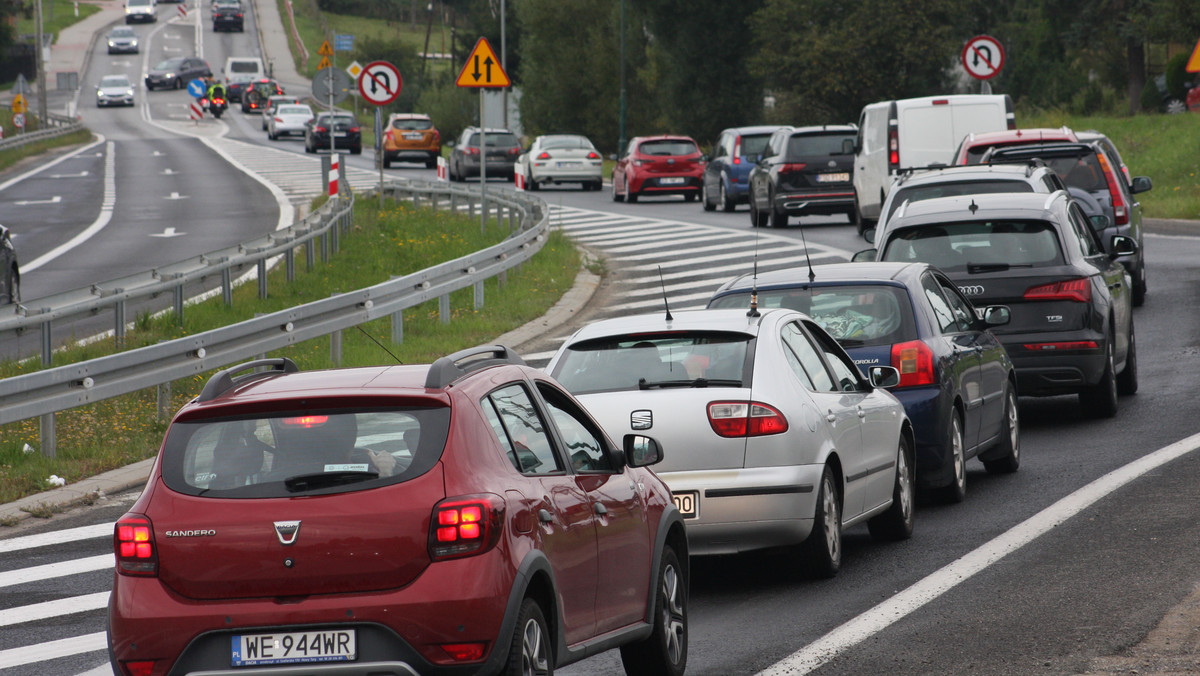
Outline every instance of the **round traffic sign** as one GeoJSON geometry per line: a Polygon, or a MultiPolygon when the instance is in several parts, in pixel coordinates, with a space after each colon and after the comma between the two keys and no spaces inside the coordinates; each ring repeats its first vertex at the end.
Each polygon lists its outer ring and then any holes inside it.
{"type": "Polygon", "coordinates": [[[188,93],[194,98],[198,99],[204,97],[207,92],[207,86],[204,80],[199,78],[195,78],[188,82],[187,89],[188,93]]]}
{"type": "Polygon", "coordinates": [[[25,125],[25,115],[22,113],[15,113],[12,118],[13,126],[19,128],[23,128],[25,125]]]}
{"type": "Polygon", "coordinates": [[[354,83],[351,78],[345,71],[328,67],[318,71],[312,81],[312,92],[314,99],[323,104],[331,99],[334,104],[340,103],[347,98],[354,83]]]}
{"type": "Polygon", "coordinates": [[[385,61],[376,61],[367,65],[358,76],[358,88],[365,101],[377,105],[386,105],[396,100],[402,88],[402,81],[401,76],[395,65],[385,61]]]}
{"type": "Polygon", "coordinates": [[[962,54],[962,63],[968,74],[978,79],[987,80],[997,75],[1003,66],[1005,57],[1004,50],[1000,42],[991,36],[981,35],[970,39],[964,47],[962,54]]]}

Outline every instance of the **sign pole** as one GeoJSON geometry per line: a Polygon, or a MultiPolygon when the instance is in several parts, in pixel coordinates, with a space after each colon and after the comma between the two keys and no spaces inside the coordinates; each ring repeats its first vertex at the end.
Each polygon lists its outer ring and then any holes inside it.
{"type": "Polygon", "coordinates": [[[480,150],[481,154],[480,163],[481,203],[481,234],[486,234],[487,207],[486,188],[487,184],[486,165],[486,126],[484,116],[484,94],[485,90],[481,88],[479,91],[480,115],[480,150]]]}

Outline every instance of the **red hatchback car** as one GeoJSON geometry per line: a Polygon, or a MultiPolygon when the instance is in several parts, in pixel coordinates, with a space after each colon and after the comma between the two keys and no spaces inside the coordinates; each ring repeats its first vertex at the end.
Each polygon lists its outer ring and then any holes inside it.
{"type": "Polygon", "coordinates": [[[1055,142],[1079,142],[1076,134],[1066,126],[1056,129],[1046,128],[1016,129],[970,134],[965,137],[956,150],[952,166],[981,164],[984,155],[989,151],[996,148],[1005,148],[1014,146],[1055,142]]]}
{"type": "Polygon", "coordinates": [[[116,571],[109,609],[109,652],[116,675],[269,674],[375,675],[543,673],[618,646],[628,674],[683,674],[687,655],[688,552],[683,522],[664,483],[645,466],[662,460],[661,446],[651,438],[629,434],[617,448],[588,413],[554,381],[503,346],[483,346],[441,358],[431,365],[386,366],[302,372],[288,359],[257,360],[220,372],[173,419],[143,494],[115,526],[116,571]]]}
{"type": "Polygon", "coordinates": [[[618,202],[627,200],[633,204],[641,195],[683,195],[687,201],[693,201],[700,194],[703,173],[707,158],[702,155],[696,142],[691,137],[664,135],[663,136],[637,137],[630,141],[623,156],[618,159],[612,172],[612,190],[613,200],[618,202]]]}

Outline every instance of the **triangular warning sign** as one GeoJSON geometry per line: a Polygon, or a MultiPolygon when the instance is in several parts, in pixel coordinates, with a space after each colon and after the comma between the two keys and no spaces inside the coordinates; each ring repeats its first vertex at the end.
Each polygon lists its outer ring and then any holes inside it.
{"type": "Polygon", "coordinates": [[[502,66],[501,61],[496,55],[486,38],[481,37],[468,57],[465,64],[456,81],[458,87],[509,87],[511,83],[502,66]]]}
{"type": "Polygon", "coordinates": [[[318,65],[318,70],[323,70],[332,67],[330,60],[327,56],[323,56],[321,60],[318,65]]]}
{"type": "Polygon", "coordinates": [[[1200,41],[1198,41],[1189,60],[1186,65],[1186,72],[1200,72],[1200,41]]]}
{"type": "Polygon", "coordinates": [[[325,56],[332,56],[334,52],[328,40],[325,40],[322,45],[317,51],[318,55],[325,56]]]}

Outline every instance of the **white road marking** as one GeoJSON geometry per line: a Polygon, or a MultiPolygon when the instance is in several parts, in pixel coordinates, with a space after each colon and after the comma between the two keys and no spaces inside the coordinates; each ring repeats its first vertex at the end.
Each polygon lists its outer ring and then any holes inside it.
{"type": "Polygon", "coordinates": [[[115,204],[116,191],[115,184],[115,144],[110,141],[106,143],[107,154],[105,160],[105,171],[102,203],[100,212],[97,218],[90,226],[70,240],[22,266],[22,273],[27,274],[88,240],[106,227],[111,220],[115,204]]]}
{"type": "Polygon", "coordinates": [[[113,522],[62,530],[27,536],[23,536],[0,540],[0,553],[5,553],[46,546],[63,544],[69,542],[102,537],[113,537],[113,522]]]}
{"type": "Polygon", "coordinates": [[[9,571],[0,573],[0,588],[22,584],[30,582],[112,568],[115,564],[115,557],[113,553],[93,556],[9,571]]]}
{"type": "Polygon", "coordinates": [[[106,591],[86,595],[64,598],[36,604],[6,609],[0,615],[0,627],[18,624],[94,610],[107,607],[110,592],[106,591]]]}
{"type": "Polygon", "coordinates": [[[90,634],[62,639],[54,641],[0,651],[0,669],[9,668],[84,653],[103,650],[107,650],[107,642],[106,635],[103,631],[90,634]]]}

